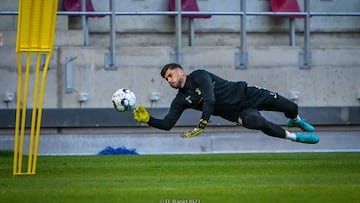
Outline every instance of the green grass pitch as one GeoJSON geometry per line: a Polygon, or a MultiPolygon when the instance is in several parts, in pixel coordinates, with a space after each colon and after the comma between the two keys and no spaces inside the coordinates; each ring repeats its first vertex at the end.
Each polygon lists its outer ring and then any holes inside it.
{"type": "Polygon", "coordinates": [[[74,202],[78,203],[101,202],[139,202],[172,203],[245,202],[303,203],[360,202],[360,153],[276,153],[254,154],[218,154],[196,155],[143,155],[113,156],[39,156],[36,175],[12,176],[12,153],[0,153],[0,202],[74,202]]]}

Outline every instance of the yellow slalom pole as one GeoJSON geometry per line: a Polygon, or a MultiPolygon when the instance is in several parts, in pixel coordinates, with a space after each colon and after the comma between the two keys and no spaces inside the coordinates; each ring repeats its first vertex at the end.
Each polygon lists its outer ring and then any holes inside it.
{"type": "Polygon", "coordinates": [[[34,153],[34,157],[32,169],[32,172],[35,173],[36,169],[37,158],[39,145],[40,130],[41,122],[44,97],[45,90],[46,84],[46,79],[49,63],[50,63],[51,55],[52,52],[51,52],[47,54],[47,55],[42,77],[40,95],[39,108],[38,112],[36,128],[36,133],[35,144],[34,149],[35,149],[34,153]]]}
{"type": "Polygon", "coordinates": [[[34,151],[34,139],[36,124],[37,107],[38,91],[39,77],[41,61],[41,57],[40,53],[37,53],[36,59],[35,76],[35,81],[33,95],[34,93],[33,100],[33,107],[32,112],[31,127],[29,145],[28,164],[27,172],[29,173],[33,173],[32,167],[33,165],[33,156],[35,156],[34,151]]]}
{"type": "Polygon", "coordinates": [[[17,54],[18,66],[18,79],[17,96],[16,115],[15,128],[14,147],[14,153],[13,170],[13,174],[16,174],[18,171],[18,158],[20,157],[19,152],[19,138],[20,118],[21,103],[22,87],[22,65],[21,54],[17,54]]]}
{"type": "Polygon", "coordinates": [[[22,167],[22,160],[24,145],[25,130],[26,122],[27,103],[28,95],[28,89],[29,79],[31,60],[31,53],[28,53],[27,56],[26,67],[25,76],[25,80],[23,90],[23,96],[24,94],[23,101],[22,110],[21,123],[20,136],[19,155],[18,164],[19,164],[18,168],[18,172],[21,173],[22,167]]]}

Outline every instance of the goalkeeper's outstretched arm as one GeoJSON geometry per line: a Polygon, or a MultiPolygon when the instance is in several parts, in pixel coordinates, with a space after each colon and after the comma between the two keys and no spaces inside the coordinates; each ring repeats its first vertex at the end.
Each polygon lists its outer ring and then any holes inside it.
{"type": "MultiPolygon", "coordinates": [[[[147,110],[142,104],[135,109],[134,110],[134,119],[138,122],[146,123],[151,126],[159,129],[166,130],[170,130],[175,124],[177,120],[177,119],[173,120],[169,118],[171,114],[169,114],[163,119],[158,119],[151,116],[150,115],[147,110]]],[[[208,123],[208,121],[201,118],[198,124],[194,129],[187,132],[181,134],[180,136],[183,138],[191,138],[200,135],[204,130],[208,123]]]]}
{"type": "Polygon", "coordinates": [[[147,110],[143,105],[141,105],[134,109],[134,120],[138,122],[146,123],[150,126],[163,130],[170,130],[174,126],[181,114],[177,115],[178,113],[175,114],[174,112],[170,110],[170,112],[162,119],[155,118],[150,115],[147,110]]]}

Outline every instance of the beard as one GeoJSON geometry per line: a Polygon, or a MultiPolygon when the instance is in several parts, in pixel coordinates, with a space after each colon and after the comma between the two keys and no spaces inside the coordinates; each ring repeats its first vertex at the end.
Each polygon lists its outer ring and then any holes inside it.
{"type": "Polygon", "coordinates": [[[170,84],[171,87],[177,89],[181,88],[181,83],[179,82],[174,83],[170,84]]]}
{"type": "Polygon", "coordinates": [[[179,79],[179,80],[173,83],[170,83],[170,86],[173,88],[177,89],[182,88],[182,85],[183,79],[179,79]]]}

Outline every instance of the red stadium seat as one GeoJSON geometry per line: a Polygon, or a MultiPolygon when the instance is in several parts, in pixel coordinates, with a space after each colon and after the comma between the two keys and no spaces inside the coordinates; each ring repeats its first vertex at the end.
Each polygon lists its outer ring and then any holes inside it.
{"type": "MultiPolygon", "coordinates": [[[[270,5],[271,11],[276,12],[301,12],[300,8],[298,4],[297,0],[271,0],[270,3],[270,5]]],[[[283,17],[294,18],[303,18],[303,16],[285,16],[283,17]]]]}
{"type": "MultiPolygon", "coordinates": [[[[193,24],[193,22],[195,18],[199,18],[206,19],[211,18],[211,15],[203,14],[185,14],[181,16],[189,19],[189,46],[192,46],[193,44],[195,32],[193,24]]],[[[181,11],[200,11],[199,6],[198,8],[197,0],[181,0],[181,11]]],[[[169,0],[169,11],[176,11],[176,0],[169,0]]],[[[169,15],[172,16],[176,16],[174,15],[169,15]]]]}
{"type": "MultiPolygon", "coordinates": [[[[184,11],[200,11],[196,0],[181,0],[181,6],[182,6],[181,10],[184,11]]],[[[211,15],[201,14],[189,14],[187,15],[183,15],[183,17],[192,18],[211,18],[211,15]]],[[[177,0],[170,0],[169,3],[169,11],[176,11],[176,5],[175,7],[176,2],[175,1],[177,0]]]]}
{"type": "MultiPolygon", "coordinates": [[[[63,10],[66,11],[80,11],[82,10],[81,5],[82,0],[63,0],[63,10]]],[[[91,0],[86,0],[86,11],[89,12],[94,12],[95,10],[94,8],[91,0]]],[[[104,17],[104,15],[97,15],[93,14],[95,15],[87,15],[87,17],[104,17]]]]}

